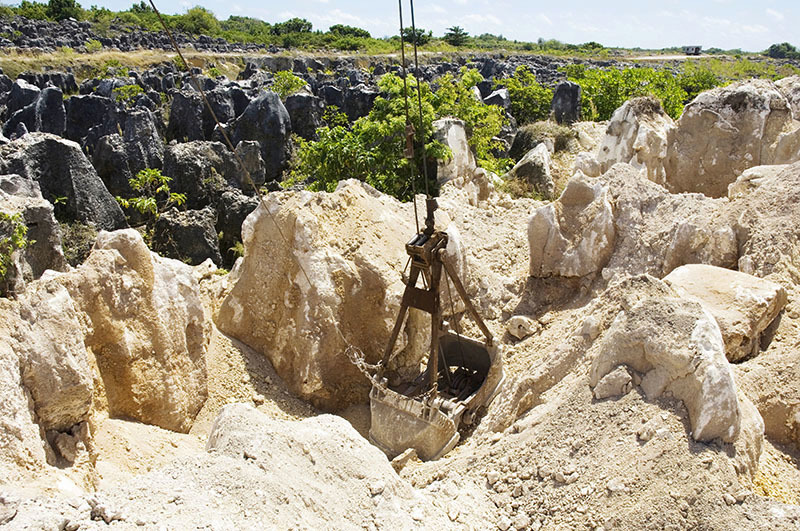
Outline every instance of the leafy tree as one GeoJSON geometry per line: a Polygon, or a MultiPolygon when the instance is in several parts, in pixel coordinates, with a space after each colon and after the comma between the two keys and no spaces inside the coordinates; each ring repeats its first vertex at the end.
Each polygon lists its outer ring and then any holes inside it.
{"type": "Polygon", "coordinates": [[[428,43],[429,43],[432,38],[432,31],[427,31],[421,28],[416,28],[415,32],[411,27],[403,28],[403,37],[407,43],[412,43],[416,42],[417,46],[423,46],[428,43]]]}
{"type": "Polygon", "coordinates": [[[796,47],[787,42],[783,42],[783,43],[771,45],[766,52],[766,55],[773,58],[783,58],[796,59],[800,58],[800,53],[796,48],[796,47]]]}
{"type": "Polygon", "coordinates": [[[126,107],[130,107],[133,103],[136,97],[144,92],[142,88],[138,85],[125,85],[123,86],[114,88],[112,91],[112,95],[117,102],[123,103],[126,107]]]}
{"type": "MultiPolygon", "coordinates": [[[[510,113],[520,125],[544,119],[549,115],[553,94],[552,90],[539,84],[533,71],[526,66],[519,66],[512,77],[502,80],[509,92],[510,103],[510,113]]],[[[501,82],[496,82],[497,87],[501,82]]]]}
{"type": "Polygon", "coordinates": [[[366,30],[356,27],[345,25],[340,24],[336,24],[329,27],[329,32],[344,37],[367,38],[371,37],[370,33],[366,30]]]}
{"type": "Polygon", "coordinates": [[[217,35],[221,29],[219,23],[212,12],[200,6],[196,6],[188,10],[186,14],[174,18],[174,24],[177,29],[193,34],[217,35]]]}
{"type": "Polygon", "coordinates": [[[46,11],[48,18],[59,21],[69,18],[80,18],[82,10],[75,0],[49,0],[46,11]]]}
{"type": "MultiPolygon", "coordinates": [[[[419,131],[420,111],[417,101],[417,80],[411,75],[407,76],[408,90],[407,95],[414,104],[409,106],[409,119],[418,130],[417,145],[413,162],[405,158],[405,96],[403,79],[395,74],[383,75],[378,83],[381,92],[368,116],[359,118],[348,128],[346,118],[327,115],[328,126],[317,129],[318,141],[298,141],[299,147],[293,164],[292,179],[296,181],[313,178],[312,189],[333,191],[341,177],[358,178],[384,192],[402,199],[410,199],[412,194],[411,178],[412,170],[417,191],[425,189],[423,164],[450,157],[449,149],[433,138],[432,124],[435,119],[445,116],[452,116],[464,120],[472,136],[470,143],[485,167],[501,169],[491,152],[493,145],[492,138],[498,134],[503,122],[503,114],[499,108],[486,105],[474,98],[470,88],[483,79],[477,71],[462,69],[460,77],[446,76],[440,81],[438,91],[434,94],[427,83],[419,83],[422,106],[422,131],[419,131]]],[[[427,183],[435,189],[435,181],[427,183]]]]}
{"type": "Polygon", "coordinates": [[[136,176],[128,180],[132,189],[141,195],[128,199],[120,197],[115,197],[123,208],[133,208],[142,214],[148,216],[148,226],[152,226],[162,212],[173,205],[179,206],[184,204],[186,200],[185,194],[175,193],[170,192],[169,183],[173,180],[169,177],[163,175],[159,169],[148,168],[138,172],[136,176]]]}
{"type": "Polygon", "coordinates": [[[284,100],[290,95],[300,91],[306,84],[305,80],[288,71],[279,71],[274,74],[273,84],[268,88],[278,94],[282,101],[284,100]]]}
{"type": "Polygon", "coordinates": [[[684,64],[682,72],[677,76],[677,82],[687,95],[684,103],[690,102],[700,93],[723,84],[722,80],[710,69],[702,67],[697,63],[693,61],[689,61],[684,64]]]}
{"type": "Polygon", "coordinates": [[[454,26],[447,29],[447,31],[444,36],[444,40],[449,44],[453,46],[458,47],[462,46],[468,42],[468,33],[462,28],[458,26],[454,26]]]}
{"type": "Polygon", "coordinates": [[[305,19],[295,17],[284,22],[274,24],[271,29],[271,33],[274,35],[286,35],[292,33],[309,33],[312,29],[312,23],[305,19]]]}
{"type": "Polygon", "coordinates": [[[22,1],[16,11],[19,16],[34,20],[46,20],[48,17],[48,8],[47,4],[22,0],[22,1]]]}

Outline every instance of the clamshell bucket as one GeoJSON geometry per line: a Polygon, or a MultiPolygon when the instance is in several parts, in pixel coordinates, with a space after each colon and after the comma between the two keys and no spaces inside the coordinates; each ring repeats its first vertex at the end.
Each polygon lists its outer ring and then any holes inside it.
{"type": "Polygon", "coordinates": [[[459,441],[458,427],[466,420],[471,420],[479,408],[487,405],[497,393],[504,378],[501,355],[497,347],[488,346],[476,340],[450,333],[440,335],[439,347],[441,358],[444,362],[439,375],[439,393],[434,397],[419,394],[421,385],[428,381],[428,372],[423,372],[414,384],[400,386],[396,389],[391,389],[383,383],[373,385],[370,395],[371,418],[370,441],[392,458],[409,448],[414,448],[421,460],[435,460],[449,452],[459,441]]]}

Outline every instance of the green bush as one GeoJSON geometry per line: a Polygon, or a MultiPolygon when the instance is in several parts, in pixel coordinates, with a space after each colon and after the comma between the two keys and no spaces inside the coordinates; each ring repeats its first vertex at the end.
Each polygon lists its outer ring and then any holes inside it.
{"type": "Polygon", "coordinates": [[[519,66],[512,76],[502,81],[496,81],[496,87],[503,83],[508,90],[511,104],[510,113],[520,125],[546,119],[549,114],[553,96],[553,91],[543,86],[536,81],[535,74],[526,66],[519,66]]]}
{"type": "Polygon", "coordinates": [[[86,42],[85,47],[87,53],[95,53],[100,51],[103,47],[101,42],[95,39],[91,39],[86,42]]]}
{"type": "Polygon", "coordinates": [[[345,37],[365,38],[369,38],[371,37],[370,33],[366,30],[356,27],[345,25],[340,24],[336,24],[329,27],[329,32],[335,34],[345,37]]]}
{"type": "Polygon", "coordinates": [[[676,119],[681,115],[687,94],[672,74],[666,71],[657,71],[651,68],[605,69],[592,69],[579,65],[571,65],[564,68],[568,79],[579,84],[582,90],[582,113],[585,120],[608,120],[616,109],[629,99],[634,97],[651,95],[658,100],[667,114],[676,119]]]}
{"type": "Polygon", "coordinates": [[[467,32],[459,26],[454,26],[446,29],[447,31],[444,36],[444,40],[449,44],[453,46],[458,47],[465,45],[468,41],[469,37],[467,32]]]}
{"type": "MultiPolygon", "coordinates": [[[[383,192],[405,200],[412,197],[411,172],[417,192],[425,190],[424,170],[423,164],[445,159],[452,155],[447,147],[432,138],[432,121],[448,115],[463,120],[470,135],[470,143],[483,167],[502,172],[511,163],[506,159],[497,160],[491,152],[496,147],[492,140],[499,132],[504,120],[503,111],[497,107],[485,105],[474,98],[470,88],[483,79],[477,71],[464,68],[457,78],[450,75],[439,80],[439,89],[435,94],[427,83],[420,83],[422,118],[424,136],[415,150],[413,162],[405,157],[405,92],[403,78],[393,74],[383,75],[379,82],[380,96],[367,116],[358,119],[348,128],[346,118],[328,112],[325,117],[328,125],[317,129],[318,141],[297,140],[298,146],[291,173],[291,183],[313,179],[310,189],[333,191],[340,179],[357,177],[383,192]]],[[[409,119],[416,129],[420,127],[420,106],[417,99],[417,79],[408,74],[409,119]]],[[[435,191],[436,184],[432,176],[427,187],[435,191]]]]}
{"type": "Polygon", "coordinates": [[[295,17],[284,22],[274,24],[271,28],[271,33],[274,35],[287,35],[293,33],[310,33],[313,27],[311,22],[305,19],[295,17]]]}
{"type": "Polygon", "coordinates": [[[27,226],[24,222],[20,213],[9,215],[0,211],[0,296],[7,296],[10,287],[11,275],[13,271],[13,256],[16,251],[23,250],[36,242],[27,239],[27,226]]]}
{"type": "Polygon", "coordinates": [[[126,85],[112,89],[112,95],[115,101],[123,103],[127,106],[131,106],[135,98],[144,92],[142,88],[138,85],[126,85]]]}
{"type": "Polygon", "coordinates": [[[220,31],[220,27],[219,23],[212,12],[200,6],[196,6],[188,10],[186,14],[175,17],[173,21],[174,27],[182,31],[193,34],[217,35],[220,31]]]}
{"type": "Polygon", "coordinates": [[[689,61],[684,64],[682,71],[677,78],[678,84],[686,93],[685,103],[692,101],[699,93],[714,88],[723,84],[723,82],[712,70],[703,67],[693,61],[689,61]]]}
{"type": "Polygon", "coordinates": [[[124,198],[117,196],[116,199],[123,208],[132,208],[148,217],[148,225],[152,225],[163,211],[173,205],[179,206],[185,204],[186,198],[185,194],[175,193],[170,192],[169,183],[173,180],[169,177],[163,175],[159,169],[148,168],[138,172],[136,176],[128,180],[131,188],[141,195],[131,198],[124,198]]]}
{"type": "Polygon", "coordinates": [[[299,92],[306,84],[305,80],[288,71],[279,71],[274,74],[273,82],[269,89],[278,94],[281,100],[285,100],[289,95],[299,92]]]}

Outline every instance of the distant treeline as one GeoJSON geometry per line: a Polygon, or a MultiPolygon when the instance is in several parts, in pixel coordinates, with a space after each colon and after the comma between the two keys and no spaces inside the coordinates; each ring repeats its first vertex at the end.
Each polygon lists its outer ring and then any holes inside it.
{"type": "MultiPolygon", "coordinates": [[[[282,48],[356,50],[377,53],[394,52],[398,47],[399,35],[377,38],[362,28],[340,24],[333,25],[326,31],[315,30],[311,22],[302,18],[294,18],[281,22],[271,23],[255,18],[231,15],[227,20],[218,20],[210,10],[196,5],[182,14],[162,15],[169,28],[190,34],[224,38],[229,42],[253,43],[278,46],[282,48]]],[[[404,36],[408,42],[414,41],[428,51],[445,51],[458,49],[527,51],[559,55],[577,55],[603,58],[621,54],[626,49],[608,48],[597,42],[571,44],[552,39],[539,38],[536,42],[510,40],[501,35],[486,33],[473,36],[458,26],[452,26],[440,37],[434,36],[431,31],[419,28],[413,33],[410,27],[403,30],[404,36]]],[[[16,6],[0,4],[0,18],[21,16],[29,19],[59,21],[69,18],[92,22],[94,30],[102,35],[111,31],[112,25],[125,25],[151,31],[162,30],[156,14],[147,1],[136,2],[127,10],[117,12],[95,6],[85,9],[74,0],[52,0],[41,2],[23,0],[16,6]]],[[[800,59],[800,53],[789,43],[771,45],[764,55],[776,58],[800,59]]],[[[703,51],[708,54],[746,55],[741,49],[724,50],[717,48],[711,48],[703,51]]],[[[681,47],[675,47],[649,51],[679,52],[681,47]]],[[[638,47],[628,51],[644,51],[638,47]]]]}

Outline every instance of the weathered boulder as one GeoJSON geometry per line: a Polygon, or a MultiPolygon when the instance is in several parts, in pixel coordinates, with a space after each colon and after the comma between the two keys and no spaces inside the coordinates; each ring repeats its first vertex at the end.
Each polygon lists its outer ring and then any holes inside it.
{"type": "MultiPolygon", "coordinates": [[[[220,309],[217,325],[223,331],[266,355],[292,392],[326,410],[335,410],[353,403],[366,401],[369,383],[349,361],[345,352],[350,344],[364,352],[368,361],[373,364],[381,358],[397,314],[404,286],[400,274],[407,260],[403,244],[414,231],[411,205],[400,203],[357,181],[343,181],[333,194],[304,192],[272,194],[246,220],[242,228],[244,258],[239,269],[239,278],[220,309]]],[[[395,371],[418,370],[420,359],[426,351],[424,334],[418,334],[413,330],[425,329],[424,316],[412,316],[400,335],[390,370],[395,371]]],[[[447,254],[460,271],[466,257],[458,254],[457,235],[453,232],[447,254]]]]}
{"type": "Polygon", "coordinates": [[[173,92],[173,97],[170,108],[169,120],[166,131],[166,136],[167,140],[175,140],[182,142],[200,140],[204,140],[203,115],[204,107],[202,99],[200,94],[196,92],[180,91],[173,92]]]}
{"type": "Polygon", "coordinates": [[[322,117],[325,106],[323,100],[305,92],[300,92],[286,97],[285,106],[290,117],[293,132],[303,138],[309,140],[316,138],[316,129],[322,125],[322,117]]]}
{"type": "Polygon", "coordinates": [[[774,320],[786,304],[787,298],[785,289],[778,284],[743,273],[707,265],[694,264],[678,267],[663,279],[679,293],[690,299],[699,301],[717,321],[723,337],[727,359],[734,362],[756,355],[759,350],[759,341],[762,333],[774,320]]]}
{"type": "Polygon", "coordinates": [[[56,282],[49,281],[36,283],[21,297],[19,310],[20,320],[13,335],[17,342],[15,350],[20,359],[23,384],[33,398],[37,424],[46,430],[64,431],[87,418],[91,407],[94,386],[81,326],[82,317],[68,291],[56,282]]]}
{"type": "Polygon", "coordinates": [[[800,120],[800,76],[794,75],[777,80],[775,83],[778,89],[784,96],[787,99],[792,110],[793,118],[796,120],[800,120]]]}
{"type": "Polygon", "coordinates": [[[379,91],[362,83],[360,83],[355,86],[347,88],[344,94],[341,109],[347,116],[349,121],[353,121],[361,117],[368,115],[373,106],[375,99],[379,96],[379,91]]]}
{"type": "Polygon", "coordinates": [[[34,102],[40,93],[40,89],[23,79],[16,79],[11,87],[7,103],[7,110],[10,115],[20,110],[34,102]]]}
{"type": "Polygon", "coordinates": [[[433,122],[433,132],[434,138],[449,148],[452,153],[452,158],[437,162],[437,180],[440,185],[456,178],[471,176],[477,167],[475,158],[468,143],[467,136],[463,121],[452,118],[443,118],[433,122]]]}
{"type": "Polygon", "coordinates": [[[484,103],[488,105],[494,105],[502,107],[504,109],[508,109],[510,106],[510,98],[509,93],[507,88],[501,88],[494,91],[484,98],[484,103]]]}
{"type": "Polygon", "coordinates": [[[53,214],[53,206],[42,197],[38,183],[17,175],[1,175],[0,180],[0,211],[10,215],[21,213],[23,222],[27,227],[27,240],[35,242],[20,255],[22,277],[28,276],[27,280],[38,278],[48,269],[61,271],[67,268],[61,245],[61,238],[58,225],[53,214]]]}
{"type": "Polygon", "coordinates": [[[515,179],[528,183],[534,192],[538,194],[545,199],[552,199],[555,187],[550,170],[551,160],[550,153],[545,144],[541,143],[528,152],[511,170],[502,177],[504,180],[515,179]]]}
{"type": "Polygon", "coordinates": [[[113,232],[101,232],[88,259],[76,271],[57,276],[56,280],[66,287],[78,311],[85,313],[83,320],[87,327],[84,343],[94,356],[103,384],[104,394],[98,408],[106,407],[110,415],[127,417],[175,431],[187,432],[207,395],[205,356],[209,335],[208,324],[205,319],[197,282],[193,277],[191,267],[178,261],[160,257],[148,249],[138,232],[127,229],[113,232]]]}
{"type": "Polygon", "coordinates": [[[64,134],[66,123],[66,115],[62,93],[57,87],[48,87],[37,94],[36,99],[31,103],[13,114],[3,128],[5,135],[12,135],[20,124],[24,124],[27,130],[51,133],[58,135],[64,134]]]}
{"type": "Polygon", "coordinates": [[[576,83],[569,81],[563,81],[557,85],[551,104],[551,112],[553,116],[558,124],[571,124],[580,120],[581,112],[581,87],[576,83]]]}
{"type": "Polygon", "coordinates": [[[614,248],[616,233],[609,189],[604,183],[585,177],[577,176],[570,181],[558,200],[534,210],[528,225],[528,235],[530,254],[530,275],[536,277],[558,276],[569,277],[581,277],[600,271],[606,264],[614,248]]]}
{"type": "Polygon", "coordinates": [[[101,137],[98,141],[92,155],[92,164],[111,195],[123,197],[133,197],[134,191],[128,182],[132,176],[130,169],[129,160],[124,140],[120,135],[115,133],[101,137]]]}
{"type": "Polygon", "coordinates": [[[203,104],[202,116],[203,130],[203,139],[210,139],[216,125],[215,116],[221,124],[227,124],[236,117],[234,102],[230,92],[226,89],[217,89],[206,92],[206,97],[208,101],[208,105],[203,104]],[[209,108],[209,105],[213,111],[213,117],[209,108]]]}
{"type": "Polygon", "coordinates": [[[216,265],[221,265],[222,261],[215,228],[216,214],[210,205],[201,210],[193,210],[181,211],[173,209],[163,213],[156,219],[152,244],[152,249],[161,255],[182,261],[191,265],[197,265],[210,258],[216,265]]]}
{"type": "Polygon", "coordinates": [[[459,197],[471,206],[477,207],[489,199],[495,190],[495,184],[500,182],[500,178],[495,174],[483,168],[476,168],[471,175],[464,175],[453,179],[445,183],[440,190],[440,196],[446,196],[459,197]]]}
{"type": "Polygon", "coordinates": [[[237,244],[242,242],[242,226],[247,216],[255,210],[259,203],[259,198],[255,196],[248,196],[234,189],[222,193],[216,204],[217,215],[216,230],[219,235],[219,245],[224,267],[230,268],[238,256],[234,249],[237,244]]]}
{"type": "MultiPolygon", "coordinates": [[[[169,186],[172,192],[185,193],[187,197],[186,206],[191,209],[200,209],[215,202],[218,195],[229,187],[252,189],[251,188],[238,161],[226,146],[219,142],[195,141],[166,146],[163,173],[173,179],[169,186]]],[[[249,166],[248,171],[258,187],[264,174],[261,159],[251,142],[245,141],[236,146],[241,158],[249,166]]]]}
{"type": "Polygon", "coordinates": [[[288,166],[291,125],[289,114],[277,94],[269,91],[265,91],[251,102],[243,113],[234,122],[232,126],[232,141],[235,145],[244,140],[254,140],[260,142],[262,158],[264,162],[266,180],[280,179],[281,173],[288,166]]]}
{"type": "Polygon", "coordinates": [[[726,442],[733,442],[739,434],[741,418],[735,383],[725,355],[725,348],[720,330],[715,320],[699,303],[685,300],[675,293],[674,297],[647,297],[627,310],[619,313],[601,340],[600,349],[592,364],[589,384],[594,387],[607,375],[622,365],[626,366],[642,375],[641,387],[649,399],[653,399],[667,392],[683,401],[689,413],[692,437],[700,442],[720,438],[726,442]]]}
{"type": "Polygon", "coordinates": [[[0,172],[18,174],[26,178],[38,181],[43,196],[54,204],[57,198],[65,197],[62,213],[67,217],[85,223],[92,223],[101,229],[113,229],[126,226],[125,218],[118,204],[110,194],[77,143],[46,133],[31,133],[0,148],[0,172]]]}
{"type": "Polygon", "coordinates": [[[668,190],[675,192],[699,192],[711,197],[725,197],[728,187],[744,170],[753,166],[793,162],[797,160],[800,149],[800,134],[792,119],[792,111],[786,98],[771,81],[752,80],[721,87],[702,93],[686,107],[678,122],[673,141],[669,145],[666,166],[668,190]]]}
{"type": "Polygon", "coordinates": [[[99,138],[108,134],[117,133],[114,102],[109,98],[93,94],[71,96],[66,103],[66,122],[65,137],[78,143],[92,153],[99,138]]]}
{"type": "Polygon", "coordinates": [[[598,176],[607,171],[616,163],[623,162],[643,171],[650,180],[664,186],[667,178],[664,166],[671,135],[675,127],[673,120],[665,114],[658,101],[650,96],[628,100],[614,112],[595,158],[596,162],[587,157],[576,164],[576,169],[590,176],[598,176]]]}
{"type": "Polygon", "coordinates": [[[164,146],[159,133],[156,116],[149,109],[139,107],[126,114],[123,128],[123,139],[128,160],[128,165],[132,176],[141,170],[147,168],[163,168],[164,146]]]}
{"type": "Polygon", "coordinates": [[[792,165],[754,168],[751,173],[744,173],[731,188],[730,206],[726,210],[726,214],[738,235],[740,250],[740,256],[738,260],[738,270],[764,278],[775,271],[780,262],[796,256],[800,238],[800,211],[797,207],[800,201],[800,162],[792,165]]]}
{"type": "Polygon", "coordinates": [[[734,269],[739,256],[739,239],[736,231],[725,212],[729,202],[725,199],[712,199],[699,194],[671,194],[627,164],[616,164],[599,179],[608,189],[612,206],[616,238],[614,250],[603,272],[603,277],[608,281],[630,275],[646,273],[660,278],[679,266],[691,263],[701,263],[734,269]]]}

